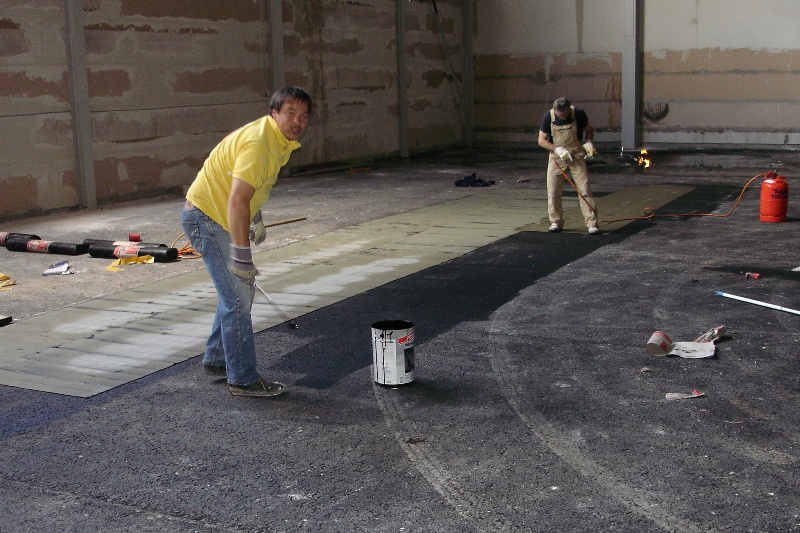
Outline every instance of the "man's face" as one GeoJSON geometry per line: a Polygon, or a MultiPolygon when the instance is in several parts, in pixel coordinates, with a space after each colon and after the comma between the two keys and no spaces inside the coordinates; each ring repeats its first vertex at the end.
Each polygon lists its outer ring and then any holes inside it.
{"type": "Polygon", "coordinates": [[[279,111],[272,109],[271,114],[284,136],[289,140],[296,140],[303,134],[308,122],[309,116],[307,103],[301,100],[286,100],[279,111]]]}
{"type": "Polygon", "coordinates": [[[571,112],[572,111],[568,109],[563,111],[554,110],[556,116],[563,120],[565,120],[569,119],[571,112]]]}

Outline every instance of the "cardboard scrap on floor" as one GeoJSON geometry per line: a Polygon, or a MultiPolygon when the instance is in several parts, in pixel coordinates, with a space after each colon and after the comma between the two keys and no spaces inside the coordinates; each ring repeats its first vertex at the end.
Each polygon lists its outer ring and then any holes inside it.
{"type": "Polygon", "coordinates": [[[15,280],[11,278],[7,274],[0,273],[0,290],[12,290],[11,286],[15,284],[15,280]]]}
{"type": "Polygon", "coordinates": [[[671,400],[688,399],[701,397],[705,395],[704,393],[700,391],[695,389],[690,393],[682,393],[674,392],[666,393],[665,397],[667,400],[671,400]]]}
{"type": "Polygon", "coordinates": [[[725,332],[725,326],[718,326],[707,331],[702,334],[693,341],[689,342],[679,342],[673,343],[667,334],[661,331],[657,331],[652,334],[645,347],[646,351],[653,356],[659,356],[676,355],[683,358],[703,358],[712,357],[715,353],[715,341],[719,339],[725,332]]]}

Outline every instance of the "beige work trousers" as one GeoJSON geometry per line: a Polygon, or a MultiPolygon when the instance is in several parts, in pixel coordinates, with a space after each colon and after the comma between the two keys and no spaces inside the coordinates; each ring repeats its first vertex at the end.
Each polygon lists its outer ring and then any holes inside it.
{"type": "MultiPolygon", "coordinates": [[[[596,226],[598,222],[596,211],[596,204],[592,193],[585,158],[576,158],[570,163],[557,162],[565,172],[568,172],[579,194],[579,204],[587,227],[596,226]]],[[[547,183],[548,213],[550,222],[563,227],[563,219],[562,196],[565,178],[556,163],[557,156],[550,154],[547,171],[547,183]]]]}

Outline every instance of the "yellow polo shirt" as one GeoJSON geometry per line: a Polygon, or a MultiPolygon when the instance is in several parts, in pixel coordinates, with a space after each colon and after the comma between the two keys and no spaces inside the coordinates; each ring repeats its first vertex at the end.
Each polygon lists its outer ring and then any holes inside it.
{"type": "Polygon", "coordinates": [[[287,140],[271,116],[267,115],[241,127],[227,135],[211,152],[187,193],[188,200],[226,230],[230,231],[228,223],[228,204],[234,177],[254,186],[255,192],[250,202],[250,218],[252,219],[267,199],[282,167],[288,163],[291,153],[301,146],[299,142],[287,140]]]}

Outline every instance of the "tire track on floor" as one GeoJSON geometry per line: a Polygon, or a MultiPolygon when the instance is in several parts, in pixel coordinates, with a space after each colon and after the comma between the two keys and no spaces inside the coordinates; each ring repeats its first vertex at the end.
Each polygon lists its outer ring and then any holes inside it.
{"type": "MultiPolygon", "coordinates": [[[[654,495],[645,490],[631,485],[611,471],[607,470],[585,455],[560,432],[539,412],[526,406],[523,399],[526,391],[521,389],[513,378],[516,372],[512,370],[511,357],[513,352],[506,347],[504,339],[509,338],[504,335],[489,344],[489,358],[493,372],[507,401],[519,418],[531,432],[538,439],[582,476],[603,489],[615,500],[627,508],[651,521],[666,531],[695,532],[708,531],[696,524],[672,513],[661,507],[662,501],[654,495]]],[[[500,309],[491,319],[487,339],[491,339],[493,333],[503,331],[499,324],[512,322],[514,316],[526,312],[527,308],[518,298],[500,309]]]]}
{"type": "Polygon", "coordinates": [[[405,430],[410,425],[396,397],[388,394],[381,394],[387,391],[373,383],[376,401],[382,412],[387,426],[398,444],[413,465],[429,483],[462,518],[475,527],[479,533],[498,533],[512,531],[514,527],[502,516],[495,514],[489,502],[463,487],[437,458],[434,448],[431,444],[413,438],[413,433],[405,430]]]}

